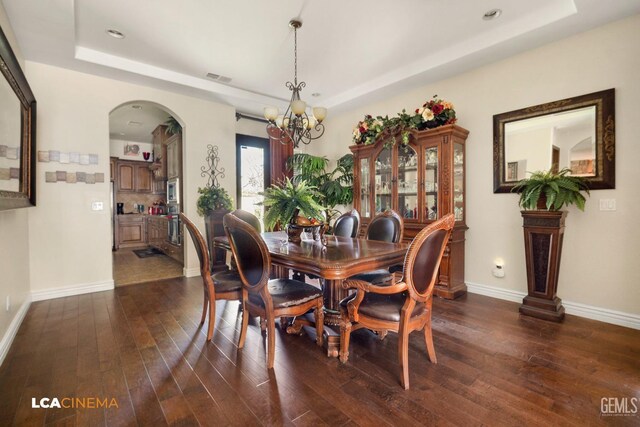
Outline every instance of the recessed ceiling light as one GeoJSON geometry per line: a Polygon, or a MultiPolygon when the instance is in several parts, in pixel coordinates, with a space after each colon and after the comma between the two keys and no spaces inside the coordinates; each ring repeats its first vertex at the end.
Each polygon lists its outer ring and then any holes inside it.
{"type": "Polygon", "coordinates": [[[142,106],[135,104],[130,107],[137,110],[138,110],[142,109],[142,106]]]}
{"type": "Polygon", "coordinates": [[[492,20],[497,18],[501,15],[502,11],[501,9],[491,9],[483,15],[483,20],[492,20]]]}
{"type": "Polygon", "coordinates": [[[316,92],[312,93],[313,98],[314,97],[318,97],[322,95],[321,94],[317,92],[316,92]]]}
{"type": "Polygon", "coordinates": [[[121,32],[117,30],[113,29],[108,29],[107,28],[106,33],[112,37],[119,39],[121,39],[125,38],[125,35],[121,32]]]}

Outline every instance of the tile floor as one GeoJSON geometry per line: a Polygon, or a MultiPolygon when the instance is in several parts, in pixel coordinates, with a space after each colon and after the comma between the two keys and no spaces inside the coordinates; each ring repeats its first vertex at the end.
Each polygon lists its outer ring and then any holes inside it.
{"type": "Polygon", "coordinates": [[[139,258],[132,250],[140,248],[124,248],[113,252],[113,273],[115,286],[122,286],[164,279],[179,277],[183,276],[183,265],[171,258],[165,255],[160,255],[144,258],[139,258]]]}

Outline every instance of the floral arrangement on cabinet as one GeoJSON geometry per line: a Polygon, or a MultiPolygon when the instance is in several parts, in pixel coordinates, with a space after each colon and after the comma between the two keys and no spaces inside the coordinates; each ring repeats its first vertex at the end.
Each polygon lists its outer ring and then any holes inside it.
{"type": "MultiPolygon", "coordinates": [[[[424,103],[421,108],[415,109],[414,114],[408,114],[404,109],[396,117],[380,116],[374,117],[370,115],[365,115],[364,119],[357,124],[353,131],[353,142],[356,144],[373,144],[381,134],[386,132],[393,134],[401,133],[402,143],[407,145],[411,130],[421,130],[435,128],[441,126],[455,123],[457,120],[453,104],[451,102],[443,100],[434,95],[432,99],[424,103]]],[[[392,144],[396,143],[394,136],[391,141],[392,144]]]]}

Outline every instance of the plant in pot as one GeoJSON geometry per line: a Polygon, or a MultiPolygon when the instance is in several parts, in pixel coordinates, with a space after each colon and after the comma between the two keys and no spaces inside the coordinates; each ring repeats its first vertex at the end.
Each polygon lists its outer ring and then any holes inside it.
{"type": "Polygon", "coordinates": [[[316,187],[309,185],[305,180],[295,183],[288,178],[283,182],[273,185],[265,190],[263,203],[266,208],[264,223],[266,230],[273,230],[278,224],[282,227],[286,225],[290,242],[300,242],[300,233],[304,227],[316,226],[321,224],[325,208],[317,200],[322,200],[322,196],[316,187]]]}
{"type": "Polygon", "coordinates": [[[213,243],[214,237],[224,235],[222,220],[225,214],[229,212],[233,209],[233,200],[224,188],[217,186],[208,186],[203,188],[198,188],[199,197],[197,201],[197,210],[198,214],[204,217],[206,234],[210,255],[211,269],[214,271],[226,269],[226,251],[222,249],[215,249],[213,243]]]}
{"type": "Polygon", "coordinates": [[[566,205],[574,204],[583,212],[586,199],[582,193],[589,194],[589,188],[583,178],[570,175],[571,169],[565,168],[557,172],[552,169],[548,171],[536,171],[528,178],[519,181],[512,191],[520,193],[519,204],[524,210],[522,211],[525,246],[528,292],[520,308],[520,313],[547,320],[560,321],[564,318],[564,308],[557,294],[558,277],[567,211],[560,209],[566,205]]]}
{"type": "Polygon", "coordinates": [[[182,132],[182,127],[178,121],[178,120],[173,117],[174,116],[169,116],[169,118],[163,123],[167,126],[165,131],[167,135],[181,134],[182,132]]]}
{"type": "Polygon", "coordinates": [[[354,159],[352,154],[347,154],[338,159],[335,167],[332,171],[327,171],[329,160],[325,157],[319,157],[304,153],[297,153],[288,158],[287,163],[287,167],[295,173],[291,181],[295,184],[305,181],[309,185],[316,187],[321,196],[316,201],[325,206],[325,218],[328,225],[334,217],[338,216],[340,212],[334,208],[338,205],[349,205],[353,200],[354,159]]]}

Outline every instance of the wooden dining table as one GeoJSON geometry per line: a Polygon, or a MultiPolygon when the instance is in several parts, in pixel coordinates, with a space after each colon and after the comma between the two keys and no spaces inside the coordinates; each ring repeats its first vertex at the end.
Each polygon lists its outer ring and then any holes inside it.
{"type": "MultiPolygon", "coordinates": [[[[355,239],[344,237],[326,236],[326,244],[313,240],[304,240],[299,243],[288,242],[286,232],[266,232],[261,234],[268,248],[275,277],[289,277],[290,270],[321,278],[320,282],[323,288],[325,315],[325,339],[328,355],[337,358],[339,347],[339,302],[348,295],[348,289],[343,288],[342,284],[345,279],[359,273],[402,264],[408,248],[407,243],[391,243],[362,239],[355,239]]],[[[214,244],[218,247],[229,250],[230,246],[226,237],[215,237],[214,244]]]]}

